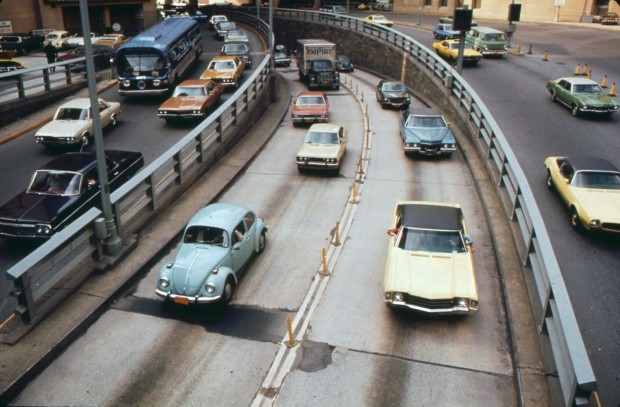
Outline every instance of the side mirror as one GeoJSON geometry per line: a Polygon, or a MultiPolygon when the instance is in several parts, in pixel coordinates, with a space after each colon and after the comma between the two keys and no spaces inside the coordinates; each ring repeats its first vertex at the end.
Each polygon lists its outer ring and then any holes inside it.
{"type": "Polygon", "coordinates": [[[471,245],[473,244],[473,240],[471,236],[469,235],[465,235],[464,238],[465,242],[467,245],[471,245]]]}

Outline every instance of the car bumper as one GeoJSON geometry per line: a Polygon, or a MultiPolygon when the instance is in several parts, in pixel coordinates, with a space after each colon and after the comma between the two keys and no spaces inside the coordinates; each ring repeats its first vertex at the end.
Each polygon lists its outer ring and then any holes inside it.
{"type": "Polygon", "coordinates": [[[478,308],[476,307],[474,308],[466,306],[456,306],[441,308],[432,308],[411,304],[401,301],[388,301],[384,300],[387,306],[391,308],[400,309],[404,309],[412,311],[427,314],[438,315],[468,315],[472,314],[476,312],[478,308]]]}
{"type": "Polygon", "coordinates": [[[311,158],[307,160],[296,160],[298,168],[303,169],[329,170],[333,170],[339,168],[340,164],[339,162],[328,162],[319,160],[315,160],[311,158]]]}
{"type": "Polygon", "coordinates": [[[415,143],[406,143],[404,146],[404,151],[409,154],[418,154],[422,155],[433,156],[449,154],[455,153],[457,149],[455,145],[455,147],[443,147],[440,145],[427,145],[415,143]]]}
{"type": "Polygon", "coordinates": [[[506,54],[508,52],[505,50],[479,50],[480,53],[484,56],[498,56],[506,54]]]}
{"type": "Polygon", "coordinates": [[[53,233],[52,227],[44,227],[49,232],[45,233],[42,225],[18,223],[7,222],[5,221],[0,221],[0,236],[12,239],[25,239],[36,240],[49,239],[53,233]]]}
{"type": "Polygon", "coordinates": [[[296,116],[292,117],[292,122],[295,123],[327,123],[328,121],[328,117],[320,116],[296,116]]]}
{"type": "Polygon", "coordinates": [[[75,139],[73,138],[69,139],[65,138],[60,138],[45,136],[36,136],[36,142],[40,144],[52,146],[61,146],[81,144],[82,140],[79,138],[75,139]]]}
{"type": "Polygon", "coordinates": [[[176,304],[184,305],[197,304],[202,304],[215,303],[221,300],[221,295],[212,297],[191,296],[185,296],[163,291],[159,289],[155,289],[155,293],[159,296],[176,304]]]}
{"type": "Polygon", "coordinates": [[[187,112],[183,113],[168,113],[164,114],[162,113],[158,113],[158,117],[162,118],[163,119],[195,119],[204,117],[204,113],[194,113],[187,112]]]}
{"type": "Polygon", "coordinates": [[[620,109],[617,107],[601,107],[589,106],[585,106],[580,108],[579,107],[579,111],[583,113],[605,114],[610,114],[618,111],[620,109]]]}
{"type": "Polygon", "coordinates": [[[422,297],[413,296],[405,293],[395,292],[384,292],[383,300],[389,308],[396,308],[405,309],[425,314],[442,315],[454,314],[459,315],[474,314],[478,309],[478,301],[465,298],[445,299],[430,299],[422,297]]]}
{"type": "Polygon", "coordinates": [[[278,66],[290,66],[291,62],[290,60],[275,60],[275,65],[278,66]]]}

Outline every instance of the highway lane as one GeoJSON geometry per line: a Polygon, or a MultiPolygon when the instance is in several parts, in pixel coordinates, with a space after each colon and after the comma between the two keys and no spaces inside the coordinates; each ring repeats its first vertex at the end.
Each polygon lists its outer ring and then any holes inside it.
{"type": "MultiPolygon", "coordinates": [[[[518,23],[518,30],[512,42],[514,47],[520,39],[525,54],[532,43],[533,54],[521,56],[508,55],[501,59],[485,59],[475,68],[463,68],[463,75],[482,98],[507,138],[529,181],[541,211],[563,274],[599,386],[602,405],[620,405],[620,340],[620,326],[613,322],[620,313],[620,304],[614,300],[620,287],[620,275],[617,271],[620,267],[620,238],[613,236],[591,236],[574,232],[569,225],[569,213],[557,196],[545,188],[544,158],[553,155],[585,155],[605,158],[620,168],[620,112],[607,119],[572,117],[567,109],[551,102],[545,84],[547,80],[573,75],[577,64],[587,64],[593,72],[593,79],[600,82],[604,75],[608,75],[608,85],[620,82],[620,48],[610,44],[617,44],[620,38],[620,31],[599,29],[585,25],[579,27],[548,24],[518,23]],[[548,61],[543,61],[544,51],[549,51],[548,61]]],[[[434,40],[430,32],[400,26],[399,30],[430,47],[434,40]]],[[[484,22],[500,29],[506,23],[484,22]]]]}
{"type": "MultiPolygon", "coordinates": [[[[106,313],[13,400],[12,404],[165,405],[175,404],[228,405],[264,405],[266,398],[277,397],[276,405],[339,406],[344,400],[351,405],[517,405],[503,301],[490,236],[471,174],[460,151],[450,159],[414,159],[404,156],[398,132],[398,112],[381,109],[372,96],[378,78],[359,71],[351,75],[368,103],[372,132],[366,168],[357,206],[348,203],[363,147],[364,133],[361,108],[345,90],[330,91],[331,121],[344,124],[350,131],[348,150],[340,177],[298,173],[293,158],[307,130],[293,127],[288,118],[251,164],[217,200],[243,203],[255,209],[270,227],[267,250],[250,264],[229,308],[222,312],[206,309],[197,310],[166,306],[153,294],[158,268],[174,255],[178,241],[153,262],[133,288],[117,299],[106,313]],[[481,302],[478,313],[469,317],[426,318],[389,310],[383,303],[381,285],[387,247],[386,231],[397,199],[419,199],[462,203],[476,246],[475,258],[481,302]],[[341,251],[330,264],[330,277],[319,277],[321,248],[329,248],[336,221],[350,218],[351,226],[342,237],[341,251]],[[280,343],[286,336],[285,318],[299,314],[305,329],[299,335],[303,342],[288,352],[280,343]],[[291,356],[279,360],[279,351],[291,356]],[[304,312],[306,301],[312,305],[304,312]]],[[[285,70],[293,95],[304,89],[294,69],[285,70]]]]}
{"type": "MultiPolygon", "coordinates": [[[[157,118],[156,110],[166,97],[135,97],[123,98],[119,96],[117,87],[112,87],[98,96],[105,100],[122,102],[122,109],[117,126],[103,129],[103,141],[106,149],[117,149],[143,152],[146,164],[150,163],[173,145],[188,132],[191,127],[185,124],[167,125],[163,119],[157,118]]],[[[36,129],[8,143],[0,145],[0,173],[12,175],[0,180],[0,202],[4,203],[24,190],[29,183],[34,171],[58,155],[60,151],[50,151],[35,142],[34,137],[36,129]]],[[[15,241],[0,239],[0,270],[5,271],[18,262],[38,246],[36,242],[15,241]]],[[[216,39],[213,31],[203,29],[203,53],[199,61],[187,77],[198,78],[213,57],[218,55],[223,42],[216,39]]],[[[0,321],[4,321],[13,312],[15,301],[8,295],[13,285],[3,277],[0,280],[0,321]]],[[[250,36],[253,62],[257,62],[264,53],[264,44],[262,40],[247,29],[250,36]]],[[[233,92],[226,90],[221,99],[226,100],[233,92]]],[[[94,151],[94,145],[91,141],[86,150],[94,151]]],[[[248,77],[254,68],[248,68],[244,78],[248,77]]],[[[8,135],[0,133],[4,138],[8,135]]]]}

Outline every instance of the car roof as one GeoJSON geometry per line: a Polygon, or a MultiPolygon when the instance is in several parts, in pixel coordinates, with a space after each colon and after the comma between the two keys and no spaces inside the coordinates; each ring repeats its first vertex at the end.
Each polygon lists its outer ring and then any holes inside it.
{"type": "Polygon", "coordinates": [[[401,221],[403,226],[417,228],[443,230],[457,230],[461,229],[461,211],[460,207],[452,205],[423,203],[402,203],[400,205],[402,216],[401,221]]]}
{"type": "Polygon", "coordinates": [[[502,31],[489,27],[477,26],[475,27],[471,27],[471,30],[473,30],[485,33],[500,33],[504,34],[503,33],[502,31]]]}
{"type": "Polygon", "coordinates": [[[565,80],[570,82],[573,84],[589,84],[587,85],[594,84],[599,84],[593,80],[587,78],[575,77],[564,77],[558,79],[558,82],[562,80],[565,80]]]}
{"type": "Polygon", "coordinates": [[[604,159],[596,157],[584,157],[580,156],[578,157],[567,157],[566,159],[573,167],[577,171],[602,171],[619,172],[619,170],[612,164],[608,161],[604,159]]]}
{"type": "Polygon", "coordinates": [[[441,114],[436,110],[432,108],[411,108],[413,109],[409,109],[409,115],[418,116],[441,116],[441,114]]]}
{"type": "Polygon", "coordinates": [[[235,203],[215,203],[206,206],[199,210],[190,220],[187,226],[202,225],[206,225],[229,230],[235,227],[239,221],[243,218],[246,213],[251,211],[249,208],[235,203]]]}
{"type": "MultiPolygon", "coordinates": [[[[84,108],[90,106],[90,98],[76,98],[62,104],[60,107],[63,108],[84,108]]],[[[98,100],[100,101],[104,100],[99,98],[98,100]]]]}
{"type": "Polygon", "coordinates": [[[93,166],[96,161],[96,155],[92,152],[69,152],[57,157],[40,168],[42,170],[58,170],[78,172],[83,172],[93,166]]]}
{"type": "Polygon", "coordinates": [[[323,132],[338,132],[338,131],[342,126],[338,124],[330,123],[314,123],[316,124],[312,124],[308,130],[308,132],[312,131],[323,132]]]}

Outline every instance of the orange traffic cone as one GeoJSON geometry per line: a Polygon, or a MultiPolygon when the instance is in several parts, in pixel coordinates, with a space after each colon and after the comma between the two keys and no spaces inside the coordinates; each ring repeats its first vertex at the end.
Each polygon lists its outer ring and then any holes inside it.
{"type": "Polygon", "coordinates": [[[603,88],[607,88],[607,75],[605,75],[601,83],[601,87],[603,88]]]}
{"type": "Polygon", "coordinates": [[[543,61],[548,61],[548,51],[545,51],[543,58],[543,61]]]}
{"type": "Polygon", "coordinates": [[[608,94],[610,96],[616,96],[616,85],[615,81],[612,85],[608,94]]]}
{"type": "Polygon", "coordinates": [[[588,69],[588,65],[586,64],[584,64],[583,71],[582,69],[581,75],[587,75],[588,69]]]}
{"type": "Polygon", "coordinates": [[[580,64],[577,64],[576,69],[575,67],[574,75],[580,75],[580,64]]]}

